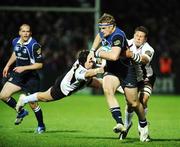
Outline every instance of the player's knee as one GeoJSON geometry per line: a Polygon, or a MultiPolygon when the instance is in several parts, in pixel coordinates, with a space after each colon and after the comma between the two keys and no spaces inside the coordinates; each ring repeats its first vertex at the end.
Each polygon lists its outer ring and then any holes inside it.
{"type": "Polygon", "coordinates": [[[133,106],[128,104],[127,108],[126,109],[127,112],[131,113],[135,110],[131,107],[133,106]]]}
{"type": "Polygon", "coordinates": [[[143,104],[142,104],[145,109],[147,106],[147,99],[144,99],[143,102],[143,104]]]}
{"type": "Polygon", "coordinates": [[[7,101],[8,98],[5,94],[1,93],[0,94],[0,99],[4,101],[7,101]]]}
{"type": "Polygon", "coordinates": [[[138,107],[139,106],[139,102],[137,101],[133,101],[131,104],[131,106],[133,109],[138,107]]]}
{"type": "Polygon", "coordinates": [[[140,99],[140,101],[144,108],[147,107],[147,103],[149,98],[148,96],[144,96],[144,97],[140,99]]]}
{"type": "Polygon", "coordinates": [[[114,95],[114,93],[112,89],[108,88],[103,88],[104,94],[107,96],[114,95]]]}
{"type": "Polygon", "coordinates": [[[29,104],[32,109],[35,109],[38,105],[38,103],[36,102],[30,102],[29,104]]]}

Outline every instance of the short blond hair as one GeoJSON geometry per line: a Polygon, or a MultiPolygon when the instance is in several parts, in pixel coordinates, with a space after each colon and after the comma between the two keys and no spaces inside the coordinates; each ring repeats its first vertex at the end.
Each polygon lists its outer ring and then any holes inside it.
{"type": "Polygon", "coordinates": [[[23,24],[19,27],[19,31],[20,31],[23,29],[21,28],[25,26],[29,27],[30,32],[31,32],[31,28],[29,24],[23,24]]]}
{"type": "Polygon", "coordinates": [[[111,25],[116,26],[116,24],[115,20],[113,16],[107,13],[104,13],[99,20],[100,25],[102,23],[113,24],[111,25]]]}

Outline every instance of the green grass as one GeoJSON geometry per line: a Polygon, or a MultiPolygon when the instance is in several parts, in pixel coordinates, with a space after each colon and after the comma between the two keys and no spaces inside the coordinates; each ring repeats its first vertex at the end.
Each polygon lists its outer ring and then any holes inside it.
{"type": "MultiPolygon", "coordinates": [[[[37,127],[37,123],[35,117],[33,113],[30,109],[28,105],[24,106],[29,110],[30,114],[23,121],[19,126],[15,126],[14,123],[16,113],[2,102],[0,102],[0,147],[12,147],[27,146],[32,147],[36,146],[45,147],[58,147],[71,146],[73,147],[78,146],[86,147],[90,146],[95,147],[114,147],[118,146],[125,147],[134,147],[138,146],[142,147],[146,146],[153,147],[171,147],[180,146],[180,97],[176,96],[168,95],[152,95],[152,96],[149,102],[149,107],[148,120],[150,123],[149,129],[152,140],[152,142],[146,143],[140,143],[137,128],[137,118],[138,117],[134,116],[133,121],[133,126],[128,135],[127,139],[122,141],[117,139],[118,135],[112,132],[112,128],[114,127],[115,123],[111,116],[104,96],[86,95],[77,94],[59,101],[47,103],[40,103],[42,109],[44,114],[44,120],[47,128],[47,132],[39,135],[34,133],[35,128],[37,127]]],[[[122,95],[117,95],[122,109],[123,116],[125,102],[122,95]]]]}

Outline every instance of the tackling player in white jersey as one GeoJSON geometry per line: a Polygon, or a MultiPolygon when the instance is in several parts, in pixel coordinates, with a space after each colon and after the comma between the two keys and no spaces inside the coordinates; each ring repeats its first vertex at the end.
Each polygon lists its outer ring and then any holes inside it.
{"type": "Polygon", "coordinates": [[[89,86],[97,88],[101,88],[102,86],[102,82],[95,77],[96,75],[104,72],[104,69],[100,67],[101,68],[93,68],[95,64],[95,63],[92,58],[88,59],[87,58],[89,51],[84,51],[86,50],[82,51],[81,51],[77,60],[73,65],[69,71],[68,71],[60,77],[57,78],[55,84],[46,91],[44,92],[38,92],[28,96],[20,96],[19,100],[16,106],[16,110],[19,111],[20,111],[23,106],[27,103],[30,102],[39,101],[43,101],[45,102],[59,100],[68,96],[69,96],[82,88],[86,86],[89,86]]]}
{"type": "MultiPolygon", "coordinates": [[[[148,111],[147,104],[148,100],[152,92],[152,90],[156,77],[150,64],[150,63],[152,60],[154,54],[154,50],[149,44],[147,41],[148,31],[144,26],[141,26],[136,28],[134,34],[134,38],[130,40],[128,40],[128,43],[130,48],[127,52],[126,50],[126,56],[133,59],[136,71],[138,84],[139,98],[141,103],[143,104],[145,115],[147,114],[147,109],[148,111]]],[[[133,109],[127,104],[125,111],[125,126],[127,130],[126,133],[122,134],[122,138],[123,140],[126,136],[129,130],[132,125],[132,123],[133,109]]],[[[119,91],[121,91],[121,88],[119,88],[119,91]]]]}

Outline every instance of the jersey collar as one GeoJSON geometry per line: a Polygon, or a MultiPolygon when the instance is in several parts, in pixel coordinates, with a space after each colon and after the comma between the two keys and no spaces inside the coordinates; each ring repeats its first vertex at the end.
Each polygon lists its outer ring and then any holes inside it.
{"type": "Polygon", "coordinates": [[[18,38],[20,39],[16,42],[22,45],[26,45],[29,44],[32,39],[32,37],[31,37],[27,40],[29,41],[24,42],[23,44],[20,42],[21,38],[18,38]]]}

